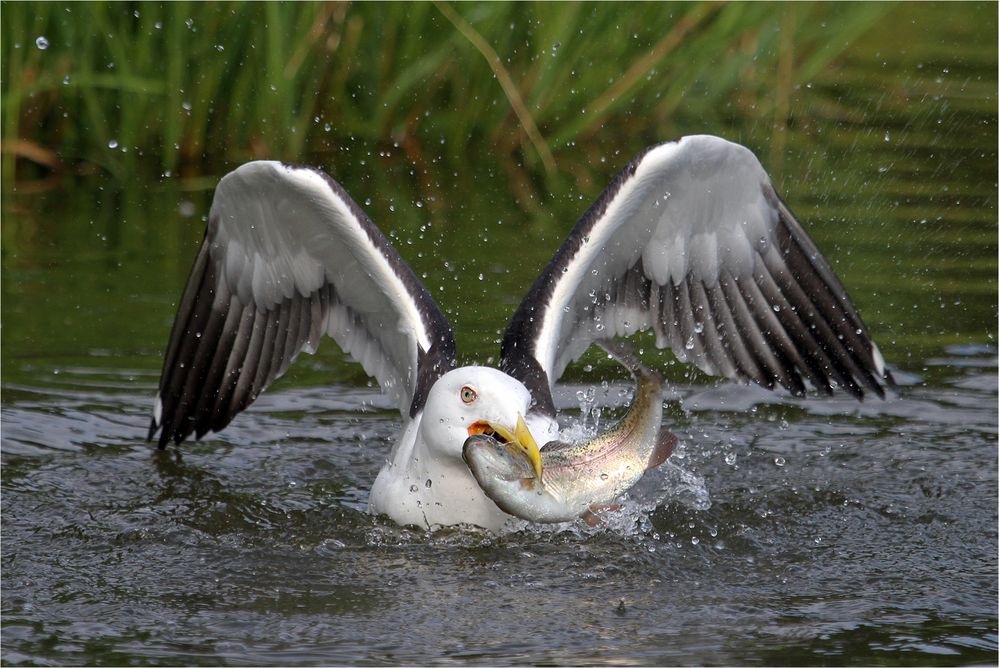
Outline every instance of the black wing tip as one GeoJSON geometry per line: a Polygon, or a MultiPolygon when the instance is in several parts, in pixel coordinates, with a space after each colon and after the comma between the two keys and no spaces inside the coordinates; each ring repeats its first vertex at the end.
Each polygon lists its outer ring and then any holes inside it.
{"type": "MultiPolygon", "coordinates": [[[[158,450],[165,450],[171,439],[171,433],[164,425],[157,423],[155,418],[152,417],[146,438],[147,443],[155,441],[158,450]]],[[[181,437],[175,440],[178,444],[184,438],[181,437]]]]}
{"type": "MultiPolygon", "coordinates": [[[[171,442],[178,446],[191,435],[194,430],[192,426],[187,429],[163,422],[158,422],[155,416],[150,419],[150,425],[146,437],[146,442],[151,442],[155,441],[158,450],[165,450],[171,442]]],[[[203,435],[208,431],[212,431],[210,428],[201,433],[195,433],[195,440],[200,440],[203,435]]]]}
{"type": "Polygon", "coordinates": [[[878,377],[875,378],[872,388],[880,400],[887,400],[889,397],[889,391],[893,392],[897,389],[897,385],[890,370],[885,367],[878,377]]]}
{"type": "Polygon", "coordinates": [[[744,376],[742,380],[771,390],[775,389],[778,385],[795,397],[801,399],[824,397],[831,397],[841,392],[846,392],[858,401],[864,401],[873,395],[885,401],[898,386],[891,372],[880,359],[880,351],[876,356],[872,355],[872,360],[879,359],[870,367],[854,359],[859,366],[857,375],[846,374],[831,367],[825,367],[820,374],[812,376],[805,381],[800,375],[798,369],[788,368],[786,378],[758,375],[744,376]]]}
{"type": "Polygon", "coordinates": [[[887,390],[894,391],[897,387],[895,380],[878,346],[868,337],[869,353],[874,366],[864,379],[868,387],[882,400],[887,400],[888,396],[887,390]]]}
{"type": "MultiPolygon", "coordinates": [[[[192,434],[192,430],[171,430],[164,428],[161,431],[159,426],[155,426],[150,428],[146,441],[149,442],[155,440],[157,445],[157,450],[164,450],[171,444],[178,446],[186,440],[192,434]],[[156,431],[160,431],[157,438],[156,431]]],[[[200,434],[194,433],[194,440],[199,441],[204,434],[200,434]]]]}
{"type": "Polygon", "coordinates": [[[169,431],[164,423],[160,414],[162,409],[161,396],[157,395],[155,408],[151,417],[146,437],[146,442],[151,442],[156,440],[158,450],[164,450],[169,441],[169,431]],[[159,434],[157,438],[157,431],[159,434]]]}
{"type": "Polygon", "coordinates": [[[802,398],[806,397],[808,393],[806,387],[803,382],[799,384],[797,382],[792,388],[788,388],[793,397],[802,398]]]}
{"type": "Polygon", "coordinates": [[[886,369],[882,372],[878,371],[876,375],[871,374],[859,379],[849,377],[847,383],[838,382],[829,384],[822,387],[813,387],[812,395],[822,395],[828,397],[834,396],[838,390],[845,391],[859,402],[871,398],[872,394],[882,401],[889,400],[889,391],[895,390],[897,386],[891,372],[886,369]]]}
{"type": "Polygon", "coordinates": [[[158,450],[165,450],[170,442],[170,432],[160,425],[156,425],[155,420],[153,420],[147,435],[146,441],[149,442],[155,441],[158,450]]]}

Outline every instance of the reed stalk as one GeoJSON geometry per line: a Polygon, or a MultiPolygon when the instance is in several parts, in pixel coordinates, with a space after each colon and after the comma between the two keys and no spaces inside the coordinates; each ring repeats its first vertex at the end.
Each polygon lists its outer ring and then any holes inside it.
{"type": "Polygon", "coordinates": [[[526,201],[536,197],[549,179],[588,178],[590,162],[609,148],[632,151],[652,141],[695,131],[720,131],[734,104],[780,130],[789,87],[821,71],[858,36],[884,18],[892,5],[866,3],[849,5],[742,3],[436,3],[180,3],[3,3],[2,60],[3,185],[7,188],[57,172],[105,171],[118,180],[218,174],[237,163],[257,156],[332,166],[364,156],[388,155],[443,174],[467,173],[471,156],[495,153],[526,201]],[[774,102],[774,86],[785,92],[774,102]]]}

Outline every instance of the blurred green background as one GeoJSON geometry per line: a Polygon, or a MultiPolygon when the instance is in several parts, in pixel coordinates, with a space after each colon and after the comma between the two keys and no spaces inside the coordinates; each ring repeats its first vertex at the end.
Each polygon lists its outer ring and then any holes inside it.
{"type": "MultiPolygon", "coordinates": [[[[404,156],[424,181],[469,168],[469,155],[489,154],[520,194],[536,194],[545,178],[592,176],[590,166],[612,146],[626,153],[687,131],[693,124],[718,131],[754,120],[748,131],[761,137],[780,136],[788,123],[800,123],[792,103],[800,86],[829,71],[845,51],[899,10],[891,4],[699,3],[329,3],[9,3],[4,3],[3,90],[6,183],[47,173],[48,169],[107,172],[118,178],[214,174],[253,157],[351,165],[370,152],[404,156]]],[[[835,99],[824,112],[836,120],[835,99]]],[[[773,154],[779,156],[784,143],[778,139],[773,154]]]]}
{"type": "MultiPolygon", "coordinates": [[[[836,267],[890,363],[932,375],[931,357],[945,345],[994,344],[996,317],[997,6],[993,3],[231,3],[3,3],[2,9],[3,359],[5,378],[46,378],[51,367],[124,365],[154,373],[190,263],[202,236],[212,188],[222,174],[250,158],[272,158],[318,165],[337,178],[398,246],[456,325],[461,352],[487,362],[514,307],[572,224],[630,158],[647,145],[686,134],[711,133],[744,143],[758,154],[782,194],[836,267]]],[[[316,381],[361,373],[326,346],[327,362],[313,361],[316,381]]]]}

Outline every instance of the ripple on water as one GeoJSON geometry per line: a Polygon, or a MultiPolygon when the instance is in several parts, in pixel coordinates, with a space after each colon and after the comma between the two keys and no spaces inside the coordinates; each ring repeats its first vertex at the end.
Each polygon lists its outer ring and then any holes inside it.
{"type": "MultiPolygon", "coordinates": [[[[149,399],[95,377],[79,389],[17,386],[6,392],[3,408],[4,661],[77,662],[85,657],[119,662],[252,663],[315,661],[323,663],[530,662],[772,663],[871,662],[898,656],[922,662],[990,660],[996,652],[996,386],[989,366],[953,366],[935,386],[917,381],[883,402],[778,398],[733,385],[676,388],[686,410],[668,407],[667,418],[682,441],[675,460],[647,475],[599,525],[520,526],[499,537],[469,529],[420,530],[398,527],[364,512],[370,485],[399,429],[395,415],[372,390],[281,389],[242,415],[221,435],[160,453],[143,441],[149,399]]],[[[564,394],[570,410],[578,410],[574,386],[564,394]]],[[[603,425],[621,411],[603,413],[603,425]]]]}

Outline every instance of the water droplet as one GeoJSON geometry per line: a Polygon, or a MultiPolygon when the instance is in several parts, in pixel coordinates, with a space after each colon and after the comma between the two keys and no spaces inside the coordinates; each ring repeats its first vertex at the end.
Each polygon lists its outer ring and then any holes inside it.
{"type": "Polygon", "coordinates": [[[552,44],[551,52],[553,57],[557,55],[557,50],[560,48],[561,44],[560,42],[556,42],[552,44]]]}
{"type": "Polygon", "coordinates": [[[782,456],[778,456],[774,458],[774,464],[779,467],[781,467],[785,466],[786,462],[785,458],[781,457],[782,456]]]}
{"type": "Polygon", "coordinates": [[[698,545],[700,541],[700,539],[696,536],[692,536],[690,540],[691,544],[694,545],[698,545]]]}
{"type": "Polygon", "coordinates": [[[724,457],[725,463],[729,465],[735,465],[737,458],[737,454],[734,452],[727,452],[724,457]]]}
{"type": "Polygon", "coordinates": [[[44,36],[38,36],[35,41],[36,47],[40,50],[45,50],[49,47],[49,43],[48,39],[44,36]]]}
{"type": "Polygon", "coordinates": [[[63,85],[69,85],[71,81],[71,79],[70,75],[65,75],[62,81],[63,85]]]}
{"type": "Polygon", "coordinates": [[[609,479],[609,474],[605,473],[603,473],[600,475],[600,479],[605,481],[609,479]]]}
{"type": "Polygon", "coordinates": [[[886,142],[890,142],[891,140],[890,134],[887,130],[884,135],[884,141],[886,142]]]}
{"type": "Polygon", "coordinates": [[[183,101],[181,105],[183,109],[187,111],[191,111],[193,107],[191,103],[186,101],[183,101]]]}
{"type": "Polygon", "coordinates": [[[427,488],[431,488],[432,486],[432,481],[431,479],[427,479],[425,482],[425,487],[427,488]]]}
{"type": "Polygon", "coordinates": [[[411,485],[410,490],[411,493],[415,493],[418,492],[418,488],[416,484],[412,484],[414,485],[411,485]]]}
{"type": "Polygon", "coordinates": [[[117,148],[119,145],[118,141],[115,139],[110,139],[107,144],[108,148],[113,149],[117,148]]]}

